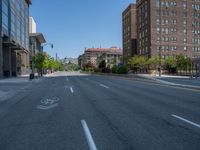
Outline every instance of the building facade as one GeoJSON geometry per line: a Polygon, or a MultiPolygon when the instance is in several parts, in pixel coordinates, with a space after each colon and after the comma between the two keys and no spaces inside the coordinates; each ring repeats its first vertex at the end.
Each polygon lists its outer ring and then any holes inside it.
{"type": "Polygon", "coordinates": [[[175,57],[180,54],[193,58],[200,58],[200,0],[172,0],[174,1],[166,0],[137,0],[137,36],[138,54],[143,55],[148,57],[157,56],[161,56],[162,58],[166,58],[170,56],[175,57]]]}
{"type": "Polygon", "coordinates": [[[137,54],[137,13],[136,4],[130,4],[124,12],[123,11],[122,17],[123,35],[123,54],[124,62],[126,63],[128,59],[129,59],[135,55],[137,54]]]}
{"type": "MultiPolygon", "coordinates": [[[[88,64],[90,63],[94,68],[98,68],[98,67],[100,60],[101,58],[102,60],[102,55],[109,53],[112,53],[114,56],[114,53],[121,53],[122,55],[122,49],[120,48],[114,47],[110,47],[112,48],[90,48],[86,49],[83,55],[79,56],[78,60],[79,64],[80,67],[83,68],[88,64]]],[[[109,57],[112,58],[114,57],[109,57]]],[[[107,56],[106,54],[105,56],[107,56]]],[[[110,61],[111,63],[111,60],[110,61]]]]}
{"type": "Polygon", "coordinates": [[[121,60],[122,56],[122,52],[121,50],[119,51],[110,51],[102,53],[102,54],[101,56],[97,58],[97,65],[99,66],[102,61],[105,61],[106,63],[106,67],[109,68],[113,68],[111,67],[116,66],[120,64],[121,62],[122,64],[121,60]]]}
{"type": "Polygon", "coordinates": [[[78,59],[77,58],[65,57],[65,58],[61,60],[63,64],[74,64],[78,65],[78,59]]]}
{"type": "Polygon", "coordinates": [[[42,53],[42,44],[46,43],[46,41],[42,33],[31,33],[29,34],[30,38],[30,42],[29,40],[30,46],[30,67],[32,70],[33,72],[34,65],[32,59],[32,58],[39,53],[42,53]]]}
{"type": "Polygon", "coordinates": [[[37,31],[37,25],[33,17],[29,17],[29,33],[36,33],[37,31]]]}
{"type": "Polygon", "coordinates": [[[29,52],[30,54],[29,47],[29,5],[31,4],[31,0],[2,0],[0,1],[1,13],[1,18],[0,29],[1,33],[0,42],[0,77],[5,76],[9,77],[12,76],[16,76],[19,74],[21,74],[29,68],[29,52]]]}

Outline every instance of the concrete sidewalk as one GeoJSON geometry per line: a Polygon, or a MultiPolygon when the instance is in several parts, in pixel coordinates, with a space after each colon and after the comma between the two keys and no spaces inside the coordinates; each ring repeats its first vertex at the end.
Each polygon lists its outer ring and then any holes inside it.
{"type": "Polygon", "coordinates": [[[20,83],[18,84],[23,83],[32,83],[41,81],[43,78],[44,77],[48,77],[55,76],[53,75],[57,73],[58,72],[54,72],[54,73],[43,75],[43,77],[38,77],[37,73],[36,75],[35,73],[35,78],[32,80],[30,80],[30,75],[22,75],[18,77],[6,78],[0,78],[0,84],[3,83],[20,83]]]}
{"type": "Polygon", "coordinates": [[[4,78],[0,79],[0,86],[2,82],[3,83],[14,83],[18,84],[29,83],[33,83],[38,82],[43,78],[37,78],[33,80],[30,80],[29,77],[15,77],[11,78],[4,78]]]}
{"type": "Polygon", "coordinates": [[[54,73],[45,75],[42,77],[38,77],[32,80],[29,79],[29,75],[25,75],[17,77],[9,78],[1,78],[0,81],[0,102],[2,102],[18,94],[18,93],[26,91],[29,87],[36,83],[38,83],[42,81],[44,79],[48,77],[51,77],[55,75],[56,73],[55,71],[54,73]]]}
{"type": "Polygon", "coordinates": [[[26,91],[29,87],[36,83],[42,82],[43,78],[38,78],[33,80],[29,80],[29,77],[16,77],[14,78],[4,78],[0,79],[0,103],[14,96],[17,96],[19,92],[20,93],[26,91]]]}
{"type": "Polygon", "coordinates": [[[3,83],[26,83],[30,82],[29,78],[27,77],[15,77],[13,78],[6,78],[0,79],[0,84],[3,83]]]}
{"type": "Polygon", "coordinates": [[[30,84],[27,80],[21,79],[3,79],[5,80],[0,80],[0,103],[14,96],[17,96],[18,94],[19,93],[24,92],[27,88],[31,86],[33,84],[30,84]]]}

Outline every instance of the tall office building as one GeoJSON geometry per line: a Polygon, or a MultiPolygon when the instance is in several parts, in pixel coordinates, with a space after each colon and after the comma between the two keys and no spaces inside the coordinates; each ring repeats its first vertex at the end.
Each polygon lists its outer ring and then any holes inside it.
{"type": "Polygon", "coordinates": [[[29,17],[29,33],[36,33],[37,31],[37,25],[33,17],[29,17]]]}
{"type": "MultiPolygon", "coordinates": [[[[181,54],[188,56],[192,58],[200,58],[200,0],[138,0],[136,1],[137,11],[137,53],[144,56],[148,57],[157,56],[161,55],[162,58],[165,58],[169,56],[175,57],[176,55],[181,54]]],[[[131,28],[135,28],[135,26],[131,26],[131,28]]]]}
{"type": "Polygon", "coordinates": [[[30,5],[32,1],[30,0],[2,0],[0,1],[1,13],[1,17],[0,30],[1,34],[0,39],[0,76],[15,76],[22,73],[27,71],[29,67],[29,5],[30,5]]]}
{"type": "Polygon", "coordinates": [[[33,63],[32,58],[39,53],[42,53],[43,51],[42,44],[46,43],[46,41],[44,35],[41,33],[37,33],[37,25],[33,17],[29,17],[29,38],[30,54],[30,67],[32,71],[34,71],[33,67],[33,63]]]}
{"type": "Polygon", "coordinates": [[[127,8],[123,13],[122,15],[123,35],[123,54],[124,62],[126,63],[128,59],[129,59],[135,55],[137,54],[137,15],[136,4],[130,4],[127,8]]]}

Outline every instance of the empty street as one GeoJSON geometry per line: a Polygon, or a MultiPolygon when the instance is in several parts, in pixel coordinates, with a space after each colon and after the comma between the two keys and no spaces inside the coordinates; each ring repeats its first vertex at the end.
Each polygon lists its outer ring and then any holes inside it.
{"type": "Polygon", "coordinates": [[[43,78],[40,82],[36,83],[8,99],[1,102],[0,109],[0,150],[81,150],[157,150],[196,150],[200,149],[200,92],[197,90],[193,90],[185,88],[173,87],[163,85],[152,82],[145,82],[141,80],[132,80],[109,77],[82,74],[77,72],[58,72],[47,78],[43,78]]]}

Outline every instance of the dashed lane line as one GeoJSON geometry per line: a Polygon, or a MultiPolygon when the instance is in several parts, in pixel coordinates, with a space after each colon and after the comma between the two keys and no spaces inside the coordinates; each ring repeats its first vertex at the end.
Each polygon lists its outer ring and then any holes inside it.
{"type": "Polygon", "coordinates": [[[88,145],[90,150],[97,150],[97,148],[94,141],[88,126],[85,120],[81,120],[81,123],[86,137],[88,145]]]}
{"type": "Polygon", "coordinates": [[[100,86],[105,88],[108,89],[109,89],[109,87],[103,84],[99,83],[100,86]]]}
{"type": "Polygon", "coordinates": [[[196,127],[200,128],[200,125],[191,121],[181,117],[173,114],[172,116],[177,119],[181,120],[187,123],[196,127]]]}
{"type": "Polygon", "coordinates": [[[70,87],[71,94],[72,93],[74,93],[74,91],[72,87],[70,87]]]}

